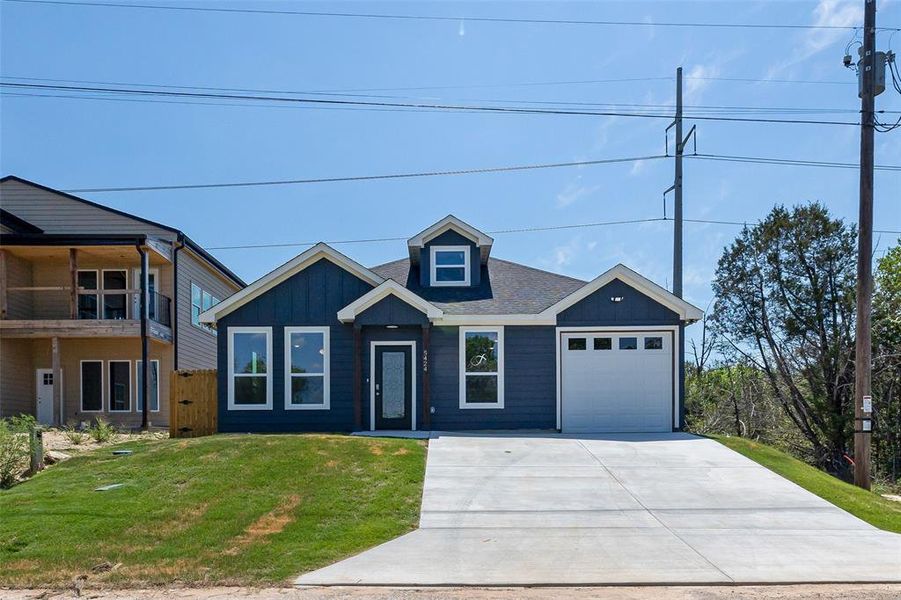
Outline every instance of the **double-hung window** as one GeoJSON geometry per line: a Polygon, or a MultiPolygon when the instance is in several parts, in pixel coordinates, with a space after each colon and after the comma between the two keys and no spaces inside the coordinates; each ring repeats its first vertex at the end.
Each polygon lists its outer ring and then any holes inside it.
{"type": "Polygon", "coordinates": [[[272,408],[272,327],[229,327],[228,332],[228,410],[255,410],[272,408]]]}
{"type": "Polygon", "coordinates": [[[504,365],[503,328],[479,327],[461,327],[459,335],[460,375],[460,408],[504,408],[504,365]]]}
{"type": "Polygon", "coordinates": [[[432,286],[470,286],[470,246],[431,246],[430,251],[430,274],[432,286]]]}
{"type": "Polygon", "coordinates": [[[329,327],[286,327],[284,331],[285,341],[285,410],[305,410],[328,410],[330,401],[329,370],[329,327]]]}

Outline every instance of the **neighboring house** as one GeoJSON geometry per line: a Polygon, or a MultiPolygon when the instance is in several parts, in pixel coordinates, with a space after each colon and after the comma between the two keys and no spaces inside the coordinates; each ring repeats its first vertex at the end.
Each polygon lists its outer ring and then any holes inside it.
{"type": "Polygon", "coordinates": [[[589,282],[490,257],[493,239],[451,215],[407,241],[409,257],[368,269],[321,242],[201,315],[201,320],[218,326],[219,431],[287,431],[540,429],[570,432],[603,431],[670,431],[683,426],[683,326],[701,318],[702,311],[620,264],[589,282]]]}
{"type": "Polygon", "coordinates": [[[244,283],[181,231],[9,175],[0,181],[0,417],[30,413],[47,425],[86,422],[98,417],[128,428],[141,425],[143,402],[143,356],[145,339],[148,359],[149,420],[153,426],[166,426],[169,419],[168,393],[170,373],[175,369],[215,368],[216,330],[198,321],[199,313],[244,287],[244,283]],[[147,312],[142,333],[141,292],[146,272],[147,312]]]}

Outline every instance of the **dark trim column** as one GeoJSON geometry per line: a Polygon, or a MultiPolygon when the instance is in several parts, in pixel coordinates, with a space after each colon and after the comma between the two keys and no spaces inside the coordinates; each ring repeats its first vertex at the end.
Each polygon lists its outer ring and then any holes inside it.
{"type": "Polygon", "coordinates": [[[142,379],[140,393],[143,399],[141,422],[141,430],[147,431],[150,425],[149,418],[150,404],[148,379],[149,361],[148,323],[149,313],[149,258],[148,251],[138,245],[138,250],[141,262],[140,303],[141,354],[142,358],[141,373],[142,379]]]}
{"type": "Polygon", "coordinates": [[[353,370],[354,372],[353,379],[354,384],[353,389],[354,431],[360,431],[363,429],[362,420],[362,326],[354,323],[353,328],[354,349],[353,352],[353,370]]]}
{"type": "Polygon", "coordinates": [[[431,413],[430,406],[430,336],[431,327],[429,323],[422,325],[422,420],[422,429],[429,430],[431,429],[430,417],[431,413]]]}

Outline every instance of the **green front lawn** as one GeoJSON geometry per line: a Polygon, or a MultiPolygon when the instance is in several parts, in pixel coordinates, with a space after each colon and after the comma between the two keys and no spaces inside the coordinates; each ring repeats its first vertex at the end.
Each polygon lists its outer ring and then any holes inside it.
{"type": "Polygon", "coordinates": [[[851,485],[770,446],[741,437],[713,436],[717,441],[738,452],[822,498],[873,525],[884,530],[901,533],[901,503],[888,500],[876,494],[851,485]]]}
{"type": "Polygon", "coordinates": [[[414,529],[418,521],[425,462],[425,445],[422,441],[326,435],[219,435],[199,439],[131,442],[115,447],[135,450],[132,456],[113,457],[108,447],[66,461],[9,490],[0,492],[0,586],[67,586],[79,575],[88,575],[88,584],[121,585],[188,583],[248,584],[283,583],[295,575],[333,562],[414,529]],[[97,493],[95,487],[123,482],[120,488],[97,493]],[[121,565],[105,572],[102,564],[121,565]]]}

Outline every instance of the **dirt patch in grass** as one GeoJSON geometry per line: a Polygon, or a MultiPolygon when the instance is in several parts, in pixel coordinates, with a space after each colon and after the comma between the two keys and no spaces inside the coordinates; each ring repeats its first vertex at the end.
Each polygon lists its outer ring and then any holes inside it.
{"type": "Polygon", "coordinates": [[[301,499],[299,495],[291,495],[269,512],[259,518],[246,529],[243,534],[235,539],[235,545],[224,552],[228,555],[236,555],[245,547],[272,535],[279,533],[290,523],[296,520],[293,511],[300,503],[301,499]]]}

